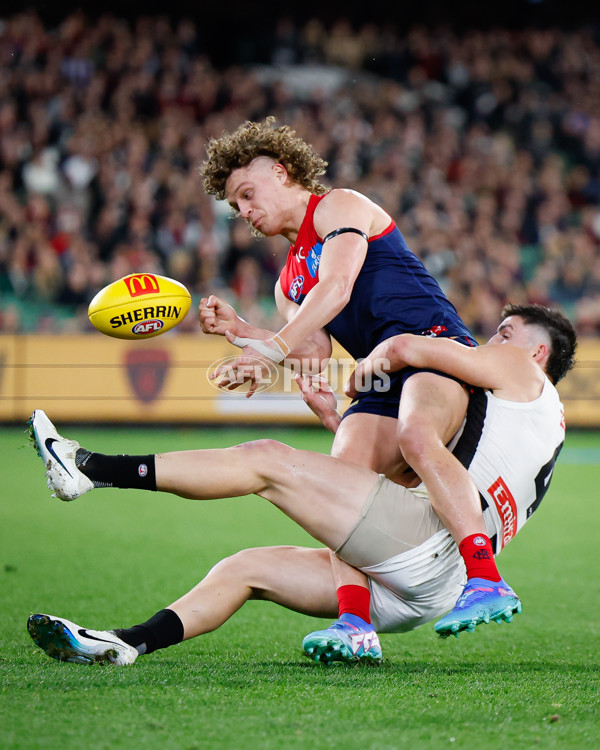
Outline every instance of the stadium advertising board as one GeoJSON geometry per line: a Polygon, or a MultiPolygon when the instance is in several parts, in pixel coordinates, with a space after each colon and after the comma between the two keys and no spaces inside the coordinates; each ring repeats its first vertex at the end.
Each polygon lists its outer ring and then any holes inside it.
{"type": "MultiPolygon", "coordinates": [[[[178,334],[146,341],[126,341],[86,335],[61,336],[29,335],[0,337],[0,420],[4,422],[24,422],[35,407],[47,410],[55,420],[126,423],[269,422],[316,423],[316,419],[298,395],[297,387],[287,372],[274,366],[270,380],[265,380],[252,398],[245,398],[246,385],[233,392],[219,391],[207,377],[215,365],[235,358],[240,351],[222,338],[178,334]]],[[[565,407],[569,427],[600,427],[600,340],[584,339],[579,344],[577,366],[558,387],[565,407]]],[[[328,374],[338,396],[340,412],[348,403],[342,393],[343,383],[352,370],[352,360],[343,349],[335,347],[328,374]]]]}

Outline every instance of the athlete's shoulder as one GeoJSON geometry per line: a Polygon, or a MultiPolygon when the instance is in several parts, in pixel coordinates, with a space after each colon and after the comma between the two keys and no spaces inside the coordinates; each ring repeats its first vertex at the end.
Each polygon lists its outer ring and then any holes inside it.
{"type": "Polygon", "coordinates": [[[347,204],[352,205],[359,203],[365,203],[375,205],[372,200],[362,193],[350,188],[333,188],[321,197],[318,208],[329,206],[335,206],[347,204]]]}
{"type": "Polygon", "coordinates": [[[315,226],[320,236],[340,226],[356,226],[371,235],[373,227],[377,224],[381,224],[382,220],[378,220],[379,215],[385,213],[371,199],[355,190],[344,188],[334,188],[324,196],[315,209],[314,214],[315,226]]]}

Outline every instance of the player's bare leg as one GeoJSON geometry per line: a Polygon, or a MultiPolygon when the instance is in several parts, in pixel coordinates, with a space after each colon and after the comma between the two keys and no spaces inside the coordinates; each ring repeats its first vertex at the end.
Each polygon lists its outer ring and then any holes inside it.
{"type": "MultiPolygon", "coordinates": [[[[397,419],[365,413],[354,413],[345,418],[340,424],[336,432],[330,455],[346,461],[372,470],[406,486],[412,486],[413,473],[407,473],[408,467],[398,447],[396,436],[397,419]]],[[[364,589],[368,593],[367,577],[360,571],[350,566],[339,558],[331,551],[333,575],[338,589],[347,586],[357,586],[364,589]]],[[[339,615],[349,612],[357,615],[369,623],[368,600],[359,592],[346,590],[340,593],[341,598],[339,615]]]]}
{"type": "Polygon", "coordinates": [[[377,475],[369,470],[320,453],[298,450],[273,440],[259,440],[224,449],[194,450],[139,456],[122,454],[106,455],[86,450],[76,441],[61,436],[43,411],[36,409],[30,420],[30,431],[33,442],[45,465],[48,484],[60,499],[72,500],[98,487],[134,488],[163,491],[198,500],[238,497],[253,493],[266,498],[309,532],[314,538],[335,549],[348,537],[359,515],[366,497],[377,482],[377,475]]]}
{"type": "Polygon", "coordinates": [[[425,483],[432,506],[457,543],[466,565],[468,582],[454,609],[435,625],[435,630],[444,637],[466,630],[471,631],[479,624],[493,619],[511,621],[514,613],[521,612],[521,604],[515,593],[500,577],[494,559],[494,553],[484,522],[478,490],[466,469],[445,446],[456,433],[464,418],[468,402],[467,390],[454,380],[422,371],[405,381],[399,407],[398,430],[398,442],[404,456],[425,483]]]}
{"type": "Polygon", "coordinates": [[[358,517],[365,499],[377,481],[377,476],[371,471],[322,454],[294,449],[274,440],[259,440],[231,448],[174,452],[155,455],[156,489],[198,500],[241,496],[252,493],[257,494],[270,501],[301,526],[314,538],[335,549],[348,537],[358,517]]]}
{"type": "MultiPolygon", "coordinates": [[[[396,439],[396,415],[392,418],[366,413],[352,413],[342,420],[337,411],[337,400],[326,379],[319,376],[305,377],[295,379],[303,399],[325,427],[335,434],[331,455],[354,464],[364,466],[406,486],[412,486],[411,478],[415,484],[419,482],[413,472],[406,474],[408,468],[399,451],[396,439]]],[[[338,559],[331,551],[332,566],[338,592],[339,617],[348,614],[358,618],[362,621],[361,625],[370,625],[370,593],[365,575],[338,559]]]]}
{"type": "MultiPolygon", "coordinates": [[[[377,480],[377,474],[364,468],[321,454],[295,450],[275,441],[263,440],[223,450],[193,451],[156,455],[156,488],[195,499],[242,495],[252,492],[269,500],[316,538],[332,549],[338,548],[354,528],[365,500],[377,480]]],[[[345,621],[332,624],[326,635],[321,631],[310,634],[303,641],[304,652],[313,660],[328,663],[335,661],[361,661],[378,664],[382,657],[378,638],[371,625],[345,621]]]]}
{"type": "MultiPolygon", "coordinates": [[[[211,499],[256,493],[268,499],[307,530],[312,536],[334,550],[348,537],[358,518],[366,497],[377,481],[377,475],[369,470],[321,454],[296,450],[275,441],[263,440],[226,449],[176,452],[149,456],[105,455],[94,453],[59,435],[54,426],[43,412],[37,410],[31,418],[32,437],[46,465],[48,481],[55,494],[63,499],[72,500],[96,487],[133,487],[160,490],[195,499],[211,499]]],[[[379,660],[378,644],[369,639],[363,643],[354,642],[346,648],[350,639],[343,632],[339,638],[352,661],[360,658],[379,660]]],[[[168,610],[163,616],[169,619],[168,610]]]]}
{"type": "Polygon", "coordinates": [[[28,629],[33,640],[50,656],[58,660],[82,664],[106,662],[122,665],[133,664],[140,654],[147,654],[216,629],[232,616],[249,599],[271,601],[292,610],[318,617],[333,617],[336,610],[336,599],[327,550],[284,546],[248,549],[220,561],[196,587],[140,625],[103,631],[85,629],[64,618],[40,614],[32,615],[28,621],[28,629]]]}
{"type": "Polygon", "coordinates": [[[331,450],[331,455],[357,465],[365,467],[385,475],[390,479],[406,486],[410,486],[415,475],[407,473],[408,466],[399,448],[396,434],[397,419],[388,417],[365,413],[353,413],[343,419],[337,430],[331,450]]]}
{"type": "MultiPolygon", "coordinates": [[[[407,485],[414,475],[406,473],[407,466],[398,448],[396,438],[396,419],[365,413],[356,413],[348,416],[340,424],[335,434],[331,455],[354,464],[363,466],[407,485]]],[[[305,637],[302,647],[310,654],[321,658],[320,650],[326,650],[329,645],[338,641],[339,637],[338,629],[358,628],[357,632],[372,646],[367,651],[375,662],[381,660],[381,651],[375,631],[371,623],[370,608],[370,593],[367,577],[360,571],[350,566],[330,551],[331,563],[338,601],[338,622],[326,629],[312,632],[305,637]]]]}
{"type": "Polygon", "coordinates": [[[184,627],[183,641],[216,629],[226,621],[248,600],[261,600],[273,602],[291,610],[318,617],[334,617],[337,609],[334,584],[327,550],[285,546],[246,549],[217,563],[200,583],[168,607],[178,615],[184,627]]]}
{"type": "Polygon", "coordinates": [[[397,443],[404,456],[426,485],[432,505],[458,544],[468,533],[486,533],[478,491],[467,471],[446,447],[463,422],[468,404],[468,395],[465,388],[454,380],[431,373],[418,373],[408,378],[404,384],[400,401],[397,428],[397,443]]]}

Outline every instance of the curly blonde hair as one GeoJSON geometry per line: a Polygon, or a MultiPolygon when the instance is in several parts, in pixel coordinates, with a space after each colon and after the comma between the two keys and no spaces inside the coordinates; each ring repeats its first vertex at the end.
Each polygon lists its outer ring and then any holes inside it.
{"type": "Polygon", "coordinates": [[[318,155],[309,144],[299,137],[293,129],[286,125],[275,127],[275,117],[270,116],[261,122],[246,121],[234,131],[217,139],[211,138],[207,147],[207,160],[203,162],[199,170],[204,180],[204,189],[209,195],[213,195],[219,200],[225,199],[225,183],[233,170],[249,165],[258,156],[268,156],[274,158],[285,167],[291,180],[317,195],[327,192],[328,188],[319,182],[318,177],[326,172],[327,162],[318,155]]]}

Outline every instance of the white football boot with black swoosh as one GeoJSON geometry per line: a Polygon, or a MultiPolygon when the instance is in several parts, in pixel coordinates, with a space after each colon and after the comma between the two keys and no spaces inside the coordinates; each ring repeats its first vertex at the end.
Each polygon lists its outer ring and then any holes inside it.
{"type": "Polygon", "coordinates": [[[64,438],[58,432],[43,410],[35,410],[29,420],[30,435],[35,445],[38,454],[42,459],[46,468],[46,474],[48,486],[53,492],[53,496],[65,501],[71,501],[94,488],[94,483],[80,471],[76,464],[76,452],[81,447],[78,442],[64,438]]]}
{"type": "Polygon", "coordinates": [[[111,663],[117,665],[132,665],[139,655],[137,649],[121,640],[111,631],[103,631],[89,630],[65,619],[45,614],[34,614],[29,617],[27,624],[28,632],[35,643],[49,656],[57,660],[80,664],[111,663]]]}

